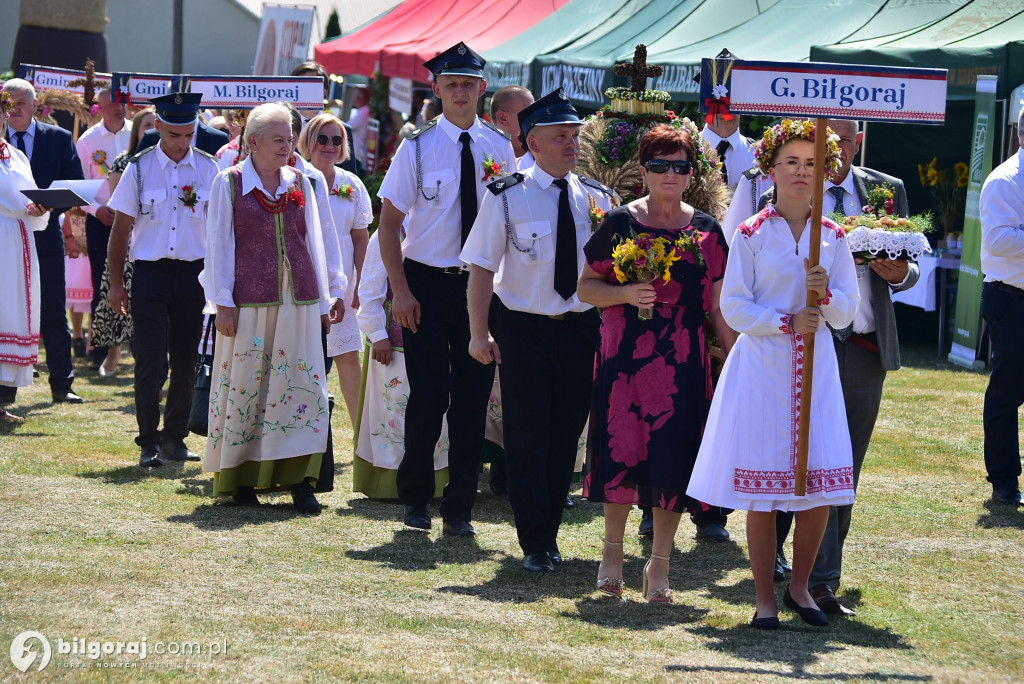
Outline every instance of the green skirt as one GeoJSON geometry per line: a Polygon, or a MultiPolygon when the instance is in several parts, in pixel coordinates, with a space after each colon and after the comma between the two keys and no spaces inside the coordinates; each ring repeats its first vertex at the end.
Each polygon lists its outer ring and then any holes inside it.
{"type": "Polygon", "coordinates": [[[290,490],[293,486],[301,483],[308,478],[312,479],[314,488],[321,469],[323,454],[313,454],[278,460],[248,462],[232,468],[226,468],[214,473],[214,496],[227,496],[234,495],[238,487],[252,487],[263,492],[290,490]]]}

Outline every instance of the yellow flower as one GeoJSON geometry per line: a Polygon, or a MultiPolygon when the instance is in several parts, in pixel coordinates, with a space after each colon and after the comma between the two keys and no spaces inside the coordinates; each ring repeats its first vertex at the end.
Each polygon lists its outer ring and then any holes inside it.
{"type": "Polygon", "coordinates": [[[927,181],[925,169],[924,165],[919,163],[918,167],[920,182],[923,187],[927,186],[927,181]]]}
{"type": "Polygon", "coordinates": [[[956,183],[957,187],[965,187],[968,185],[969,175],[969,166],[964,162],[959,162],[954,165],[954,169],[956,174],[956,183]]]}

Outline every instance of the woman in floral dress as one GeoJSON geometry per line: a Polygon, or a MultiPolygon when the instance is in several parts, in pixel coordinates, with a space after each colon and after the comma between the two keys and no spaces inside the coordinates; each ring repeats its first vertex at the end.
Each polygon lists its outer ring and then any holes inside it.
{"type": "Polygon", "coordinates": [[[683,202],[681,196],[694,174],[700,173],[694,142],[688,132],[664,124],[649,131],[640,141],[639,156],[648,195],[610,213],[585,248],[587,262],[579,283],[579,299],[604,308],[593,398],[583,495],[605,505],[605,543],[597,589],[613,596],[622,596],[623,534],[629,510],[634,503],[653,507],[655,528],[652,556],[644,571],[644,598],[654,602],[672,602],[668,581],[669,555],[682,511],[696,503],[684,496],[713,391],[704,321],[709,314],[723,351],[727,353],[734,337],[718,311],[718,294],[728,252],[717,220],[683,202]],[[667,283],[660,278],[652,283],[619,283],[611,254],[618,243],[643,234],[675,243],[680,237],[689,238],[690,248],[680,250],[667,283]],[[638,307],[654,308],[649,321],[639,317],[638,307]]]}
{"type": "Polygon", "coordinates": [[[244,162],[221,172],[214,181],[210,198],[205,267],[202,279],[208,301],[216,306],[216,340],[210,402],[209,432],[203,470],[214,473],[214,495],[233,495],[238,504],[258,505],[255,490],[291,489],[297,510],[312,514],[321,510],[313,493],[326,447],[329,420],[321,326],[329,329],[333,302],[329,298],[327,270],[315,197],[308,179],[286,165],[291,152],[291,114],[282,105],[270,104],[255,108],[249,117],[244,139],[250,153],[244,162]]]}

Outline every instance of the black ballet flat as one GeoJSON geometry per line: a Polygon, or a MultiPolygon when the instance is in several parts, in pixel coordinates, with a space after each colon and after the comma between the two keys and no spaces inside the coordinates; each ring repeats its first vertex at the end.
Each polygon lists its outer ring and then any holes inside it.
{"type": "Polygon", "coordinates": [[[809,625],[820,627],[829,626],[829,621],[827,615],[821,610],[817,608],[803,607],[796,603],[790,592],[788,585],[786,591],[783,597],[783,603],[789,608],[798,613],[802,620],[809,625]]]}
{"type": "Polygon", "coordinates": [[[767,631],[780,629],[780,622],[777,616],[759,618],[756,611],[750,623],[753,628],[767,631]]]}

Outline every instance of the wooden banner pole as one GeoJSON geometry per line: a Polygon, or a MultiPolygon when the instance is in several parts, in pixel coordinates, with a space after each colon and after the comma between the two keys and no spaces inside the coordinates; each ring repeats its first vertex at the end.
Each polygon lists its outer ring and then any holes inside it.
{"type": "MultiPolygon", "coordinates": [[[[795,488],[795,496],[806,496],[807,469],[814,361],[814,349],[815,333],[809,333],[804,336],[804,358],[802,378],[795,488]]],[[[827,135],[827,118],[817,118],[815,126],[814,164],[810,234],[809,267],[817,266],[820,258],[821,236],[827,135]]],[[[806,307],[817,307],[818,295],[814,290],[807,290],[806,307]]]]}

